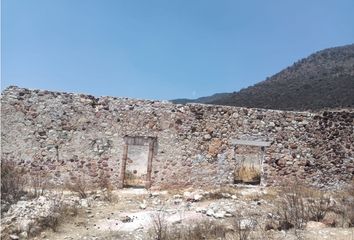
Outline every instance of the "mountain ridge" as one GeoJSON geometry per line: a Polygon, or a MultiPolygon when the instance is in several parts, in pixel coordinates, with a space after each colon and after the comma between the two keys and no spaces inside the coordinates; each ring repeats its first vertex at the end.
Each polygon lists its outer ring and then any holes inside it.
{"type": "Polygon", "coordinates": [[[234,106],[286,110],[318,110],[326,108],[350,108],[354,107],[354,43],[348,45],[330,48],[318,51],[298,61],[263,81],[233,93],[219,93],[209,96],[196,99],[180,99],[172,100],[172,102],[185,104],[190,102],[234,106]]]}

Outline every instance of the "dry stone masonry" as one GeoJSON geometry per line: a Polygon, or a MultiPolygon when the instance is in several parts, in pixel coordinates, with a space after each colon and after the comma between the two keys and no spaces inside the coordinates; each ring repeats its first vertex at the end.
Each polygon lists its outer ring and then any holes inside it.
{"type": "MultiPolygon", "coordinates": [[[[88,95],[25,89],[11,86],[2,92],[1,111],[1,158],[13,161],[33,174],[42,171],[49,173],[52,183],[62,184],[71,179],[83,178],[93,184],[97,184],[102,176],[109,179],[114,186],[122,186],[122,161],[127,142],[123,139],[131,137],[154,138],[157,142],[152,152],[151,183],[152,188],[173,188],[187,186],[205,187],[218,186],[235,183],[234,171],[240,160],[236,148],[241,145],[250,145],[252,149],[259,146],[261,154],[252,150],[250,154],[261,157],[261,185],[277,185],[287,178],[295,177],[311,185],[319,187],[339,187],[353,179],[354,171],[353,141],[354,115],[353,110],[324,111],[319,113],[282,111],[196,104],[178,105],[168,102],[109,97],[96,98],[88,95]]],[[[248,152],[242,149],[241,153],[248,152]]]]}

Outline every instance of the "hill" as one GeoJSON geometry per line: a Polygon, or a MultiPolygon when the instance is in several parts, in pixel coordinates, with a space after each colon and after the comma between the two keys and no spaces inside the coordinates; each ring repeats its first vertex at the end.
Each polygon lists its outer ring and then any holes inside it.
{"type": "Polygon", "coordinates": [[[224,99],[231,95],[231,93],[217,93],[211,96],[203,97],[202,97],[195,99],[187,99],[185,98],[172,100],[172,102],[179,104],[192,103],[208,103],[224,99]]]}
{"type": "Polygon", "coordinates": [[[266,80],[249,87],[233,93],[222,93],[193,100],[183,99],[172,101],[178,103],[195,102],[235,106],[288,110],[316,110],[327,108],[354,107],[354,44],[344,46],[326,49],[315,53],[306,58],[302,59],[266,80]]]}

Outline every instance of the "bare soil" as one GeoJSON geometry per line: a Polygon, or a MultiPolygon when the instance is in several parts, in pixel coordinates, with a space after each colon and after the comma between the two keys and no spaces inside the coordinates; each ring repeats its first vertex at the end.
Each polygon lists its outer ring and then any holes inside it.
{"type": "MultiPolygon", "coordinates": [[[[92,199],[87,201],[87,206],[80,209],[78,215],[74,217],[69,216],[61,223],[56,232],[48,229],[32,239],[65,240],[88,239],[86,240],[135,239],[152,239],[153,216],[157,213],[163,213],[168,226],[173,228],[181,224],[189,225],[204,220],[216,220],[227,225],[232,222],[234,217],[229,217],[215,218],[199,211],[201,209],[209,209],[214,206],[227,206],[249,212],[255,216],[265,216],[273,207],[271,194],[265,193],[263,189],[242,189],[235,193],[235,197],[231,198],[203,199],[199,201],[191,201],[181,198],[183,192],[176,196],[176,192],[172,193],[165,191],[150,192],[144,189],[130,189],[125,189],[113,192],[114,198],[111,202],[92,199]]],[[[324,228],[296,231],[292,230],[286,231],[280,231],[272,230],[268,231],[264,239],[285,239],[290,240],[305,239],[318,240],[322,239],[337,240],[354,240],[354,228],[332,228],[326,227],[324,228]]],[[[259,233],[260,237],[264,232],[259,233]]]]}

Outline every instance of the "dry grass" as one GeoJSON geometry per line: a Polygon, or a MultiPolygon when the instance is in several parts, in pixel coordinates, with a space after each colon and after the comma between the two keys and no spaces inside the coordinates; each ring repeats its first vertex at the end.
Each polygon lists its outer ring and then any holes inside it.
{"type": "Polygon", "coordinates": [[[225,197],[225,193],[221,191],[214,191],[210,192],[207,196],[207,199],[213,200],[222,199],[225,197]]]}
{"type": "Polygon", "coordinates": [[[308,221],[320,221],[325,217],[326,213],[330,211],[330,198],[325,192],[307,187],[303,185],[297,181],[288,182],[282,187],[279,194],[280,198],[277,204],[278,209],[277,213],[280,219],[280,228],[286,230],[292,228],[299,229],[303,229],[308,221]]]}
{"type": "Polygon", "coordinates": [[[227,231],[226,227],[219,222],[206,220],[198,222],[195,224],[184,224],[177,226],[171,226],[167,223],[164,212],[160,211],[152,215],[151,217],[153,225],[152,231],[150,233],[150,238],[156,240],[185,240],[216,239],[224,239],[227,231]]]}
{"type": "Polygon", "coordinates": [[[349,221],[349,223],[350,227],[354,227],[354,180],[353,180],[350,186],[347,191],[348,196],[347,213],[349,221]]]}
{"type": "Polygon", "coordinates": [[[51,213],[53,214],[48,215],[46,218],[42,219],[42,224],[41,224],[43,227],[50,228],[54,231],[57,231],[58,226],[60,222],[61,217],[64,212],[63,198],[62,192],[61,194],[56,194],[52,196],[51,201],[52,201],[51,206],[51,213]]]}
{"type": "Polygon", "coordinates": [[[114,197],[112,193],[113,187],[109,178],[106,174],[102,171],[99,176],[98,188],[102,191],[103,199],[104,200],[110,202],[112,202],[114,199],[114,197]]]}
{"type": "Polygon", "coordinates": [[[340,215],[342,219],[339,219],[336,224],[336,226],[345,227],[354,227],[354,179],[349,186],[345,189],[337,194],[337,200],[339,204],[340,205],[336,207],[334,211],[335,212],[340,215]]]}
{"type": "Polygon", "coordinates": [[[168,226],[166,221],[166,217],[164,212],[162,210],[151,215],[152,225],[153,225],[152,232],[152,238],[155,240],[165,240],[169,239],[168,226]]]}
{"type": "MultiPolygon", "coordinates": [[[[99,239],[102,240],[111,240],[126,239],[124,234],[122,232],[116,231],[110,231],[107,233],[103,233],[101,234],[99,239]]],[[[90,239],[91,236],[89,235],[85,236],[84,235],[83,239],[90,239]]]]}
{"type": "Polygon", "coordinates": [[[24,177],[25,172],[22,168],[18,168],[15,163],[12,162],[7,160],[2,160],[1,163],[1,200],[3,200],[9,203],[13,203],[18,201],[26,192],[25,191],[26,180],[24,177]]]}
{"type": "Polygon", "coordinates": [[[87,181],[81,177],[77,177],[79,178],[75,178],[70,181],[66,182],[66,184],[65,185],[68,190],[79,195],[80,198],[87,198],[88,194],[87,196],[88,185],[87,181]]]}
{"type": "Polygon", "coordinates": [[[345,212],[347,213],[347,217],[349,221],[349,225],[350,227],[354,227],[354,180],[353,180],[350,185],[346,190],[344,195],[346,200],[346,208],[345,212]]]}
{"type": "Polygon", "coordinates": [[[192,239],[190,240],[205,239],[221,239],[225,238],[226,232],[228,231],[224,225],[219,222],[207,220],[205,220],[197,223],[191,226],[184,226],[171,231],[171,233],[172,237],[168,239],[175,240],[187,240],[192,239]]]}
{"type": "Polygon", "coordinates": [[[42,228],[49,228],[53,230],[55,232],[57,231],[60,224],[68,220],[68,218],[75,216],[78,214],[78,206],[74,205],[70,205],[64,202],[64,196],[62,192],[58,192],[60,193],[54,193],[51,195],[51,199],[50,210],[51,214],[41,219],[40,220],[42,228]]]}
{"type": "Polygon", "coordinates": [[[235,170],[234,175],[235,180],[238,181],[249,183],[260,182],[261,176],[261,172],[259,168],[260,167],[255,167],[254,165],[246,166],[243,165],[235,170]]]}
{"type": "Polygon", "coordinates": [[[215,189],[211,189],[208,191],[209,193],[207,196],[208,199],[220,199],[230,197],[234,195],[239,199],[247,201],[257,201],[261,199],[268,201],[273,201],[277,198],[279,194],[277,190],[273,188],[267,187],[269,188],[265,189],[261,187],[251,188],[247,186],[242,187],[240,186],[235,187],[235,185],[231,185],[229,186],[225,186],[215,189]]]}
{"type": "Polygon", "coordinates": [[[203,239],[208,240],[222,239],[233,240],[264,240],[273,239],[273,233],[264,231],[254,216],[235,216],[231,224],[226,224],[221,221],[207,219],[205,220],[200,220],[196,222],[187,222],[177,225],[168,225],[165,216],[163,212],[160,212],[152,215],[153,228],[150,234],[150,239],[159,240],[199,240],[203,239]],[[251,224],[245,224],[245,220],[249,223],[251,224]]]}
{"type": "Polygon", "coordinates": [[[32,173],[30,177],[30,184],[31,190],[30,194],[31,196],[36,198],[37,197],[42,196],[45,194],[49,187],[48,178],[47,174],[43,172],[34,172],[36,173],[32,173]]]}

